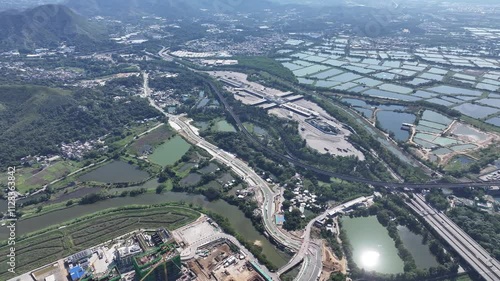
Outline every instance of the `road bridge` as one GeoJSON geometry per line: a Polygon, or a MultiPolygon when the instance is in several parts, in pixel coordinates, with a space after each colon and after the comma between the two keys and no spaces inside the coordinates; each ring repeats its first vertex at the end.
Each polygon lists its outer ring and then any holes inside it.
{"type": "Polygon", "coordinates": [[[461,229],[450,219],[443,213],[435,209],[426,202],[422,195],[416,194],[413,199],[406,204],[411,208],[429,224],[463,259],[466,262],[480,275],[487,281],[496,281],[500,280],[500,263],[493,257],[481,246],[473,239],[461,229]]]}
{"type": "MultiPolygon", "coordinates": [[[[233,155],[208,142],[199,135],[197,129],[190,124],[181,116],[172,115],[167,113],[154,102],[150,95],[150,91],[147,84],[147,77],[145,74],[144,94],[149,100],[151,105],[156,108],[168,118],[171,125],[174,128],[190,142],[210,153],[214,159],[228,166],[243,179],[253,186],[258,186],[263,196],[262,211],[264,224],[266,232],[278,243],[286,247],[297,251],[296,257],[288,264],[297,264],[304,260],[301,268],[301,272],[309,272],[308,268],[312,265],[319,266],[319,273],[321,270],[322,263],[316,264],[317,243],[310,243],[310,230],[315,220],[311,221],[306,230],[306,234],[302,240],[281,231],[274,223],[274,202],[273,198],[277,195],[273,191],[269,185],[244,162],[233,155]]],[[[376,186],[393,188],[398,187],[427,188],[439,187],[440,188],[479,187],[488,186],[500,183],[493,182],[489,183],[480,182],[458,183],[459,184],[439,183],[410,184],[375,181],[348,175],[339,174],[318,168],[303,162],[291,155],[284,155],[269,148],[256,140],[252,134],[248,132],[237,115],[233,111],[223,96],[212,82],[209,82],[210,87],[216,93],[226,109],[238,125],[239,130],[243,132],[249,139],[260,147],[266,153],[276,158],[287,161],[295,165],[314,172],[332,177],[354,182],[359,182],[376,186]]],[[[301,274],[296,280],[302,280],[307,281],[316,280],[314,276],[309,274],[301,274]]],[[[284,267],[280,272],[286,272],[284,267]]],[[[317,268],[312,271],[316,272],[317,268]]]]}
{"type": "Polygon", "coordinates": [[[226,110],[231,116],[236,123],[238,128],[244,135],[264,152],[268,155],[281,160],[294,164],[294,165],[319,174],[337,178],[346,181],[363,183],[375,186],[391,188],[411,188],[416,189],[439,188],[452,188],[483,187],[496,186],[500,185],[500,181],[490,182],[484,182],[480,181],[474,182],[448,183],[402,183],[378,181],[337,173],[323,169],[317,167],[306,163],[297,158],[290,152],[286,155],[285,155],[270,148],[263,144],[253,135],[248,131],[241,121],[238,115],[236,115],[227,101],[216,85],[209,81],[207,82],[212,90],[216,94],[226,110]]]}
{"type": "MultiPolygon", "coordinates": [[[[314,243],[311,240],[310,234],[313,226],[316,221],[325,219],[327,216],[331,216],[355,205],[366,201],[374,197],[365,197],[363,196],[338,206],[330,208],[314,219],[309,222],[305,229],[303,236],[303,241],[302,245],[300,249],[292,258],[286,265],[279,269],[278,275],[281,275],[285,273],[290,270],[304,260],[304,258],[311,255],[311,252],[316,254],[317,250],[317,246],[318,242],[314,243]]],[[[306,276],[311,276],[309,275],[303,275],[306,276]]]]}

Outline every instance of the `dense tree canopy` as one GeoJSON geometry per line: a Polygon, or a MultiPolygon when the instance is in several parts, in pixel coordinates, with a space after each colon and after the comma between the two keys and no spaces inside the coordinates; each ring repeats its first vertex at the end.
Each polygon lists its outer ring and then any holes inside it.
{"type": "Polygon", "coordinates": [[[0,153],[0,163],[3,167],[9,164],[17,164],[22,157],[29,155],[40,155],[57,154],[59,150],[59,145],[64,142],[84,141],[101,137],[110,132],[123,130],[125,126],[144,119],[158,116],[157,112],[149,106],[147,102],[133,97],[116,101],[111,96],[107,96],[97,90],[84,89],[73,92],[37,86],[1,86],[0,91],[0,142],[1,146],[0,153]]]}

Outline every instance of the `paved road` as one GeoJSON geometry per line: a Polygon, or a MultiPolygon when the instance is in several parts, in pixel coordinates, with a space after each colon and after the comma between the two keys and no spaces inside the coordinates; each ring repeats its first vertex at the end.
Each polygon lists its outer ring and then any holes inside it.
{"type": "Polygon", "coordinates": [[[315,172],[319,174],[337,178],[352,182],[358,182],[380,187],[399,188],[413,188],[417,189],[430,188],[452,188],[479,187],[486,187],[500,185],[500,181],[490,182],[472,182],[450,183],[401,183],[377,181],[344,174],[337,173],[322,169],[306,163],[292,155],[290,153],[287,155],[277,152],[263,144],[252,134],[248,131],[241,121],[238,115],[234,113],[229,104],[217,87],[210,81],[207,82],[214,93],[216,93],[220,101],[223,103],[226,110],[231,116],[238,126],[238,128],[244,135],[264,152],[268,155],[280,160],[288,162],[308,170],[315,172]]]}
{"type": "Polygon", "coordinates": [[[461,229],[444,214],[435,209],[426,202],[422,195],[417,194],[411,202],[407,204],[429,224],[476,272],[477,272],[487,281],[496,281],[500,280],[500,263],[494,258],[481,246],[461,229]]]}
{"type": "Polygon", "coordinates": [[[257,186],[260,190],[263,196],[262,208],[264,225],[267,233],[279,243],[292,250],[299,250],[302,245],[302,241],[280,230],[274,223],[274,197],[278,194],[273,191],[266,181],[261,178],[258,174],[243,161],[237,158],[233,155],[208,142],[198,135],[198,129],[191,125],[184,116],[173,115],[166,112],[155,103],[153,99],[149,96],[149,89],[147,86],[147,77],[145,80],[145,94],[148,98],[151,105],[168,117],[170,125],[189,142],[207,151],[215,160],[228,166],[239,176],[251,186],[257,186]]]}
{"type": "Polygon", "coordinates": [[[323,240],[312,241],[304,259],[303,263],[297,276],[294,280],[307,281],[314,281],[318,280],[321,274],[323,265],[322,262],[322,256],[323,240]]]}
{"type": "MultiPolygon", "coordinates": [[[[317,220],[321,220],[325,218],[330,214],[339,212],[349,207],[365,201],[370,198],[366,197],[360,197],[350,201],[341,205],[331,208],[327,210],[317,217],[309,222],[305,229],[303,237],[303,243],[300,249],[285,266],[279,269],[278,276],[290,270],[302,261],[304,260],[301,270],[305,270],[304,267],[311,266],[311,262],[315,262],[316,258],[311,258],[310,252],[317,252],[317,248],[316,243],[312,242],[310,235],[312,228],[314,224],[317,220]]],[[[295,280],[316,280],[314,275],[304,274],[300,276],[300,278],[295,280]]],[[[322,263],[320,258],[320,267],[321,269],[322,263]]]]}

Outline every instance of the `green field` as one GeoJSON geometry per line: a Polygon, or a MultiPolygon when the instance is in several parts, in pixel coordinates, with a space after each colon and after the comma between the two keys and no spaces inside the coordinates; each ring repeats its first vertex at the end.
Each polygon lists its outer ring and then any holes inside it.
{"type": "Polygon", "coordinates": [[[229,123],[225,120],[222,120],[216,123],[215,124],[213,128],[216,132],[236,132],[236,130],[233,125],[229,123]]]}
{"type": "MultiPolygon", "coordinates": [[[[16,168],[16,187],[19,192],[23,193],[27,192],[31,189],[35,189],[40,188],[54,180],[58,179],[75,171],[82,167],[82,163],[77,162],[68,160],[69,161],[58,161],[45,168],[39,167],[16,168]]],[[[0,182],[6,182],[7,173],[3,173],[0,177],[0,182]]]]}
{"type": "MultiPolygon", "coordinates": [[[[15,245],[17,262],[16,271],[18,275],[55,261],[71,254],[96,245],[141,228],[153,228],[164,227],[170,230],[178,228],[195,220],[200,215],[197,211],[170,204],[172,205],[142,206],[132,206],[108,210],[83,217],[67,223],[65,228],[58,229],[54,227],[48,230],[29,235],[25,237],[18,238],[15,245]]],[[[4,242],[0,249],[0,280],[7,280],[13,277],[7,270],[7,255],[9,247],[4,242]]]]}

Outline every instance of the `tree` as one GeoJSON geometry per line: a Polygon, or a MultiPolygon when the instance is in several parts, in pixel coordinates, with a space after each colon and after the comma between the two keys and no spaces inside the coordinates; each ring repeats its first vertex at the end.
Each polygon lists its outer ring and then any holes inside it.
{"type": "Polygon", "coordinates": [[[203,193],[208,200],[211,201],[218,200],[221,196],[220,191],[214,188],[214,187],[210,187],[203,192],[203,193]]]}
{"type": "Polygon", "coordinates": [[[481,172],[481,168],[479,164],[477,163],[475,163],[471,165],[469,169],[470,172],[472,173],[479,174],[481,172]]]}
{"type": "Polygon", "coordinates": [[[286,230],[292,231],[295,230],[300,229],[301,225],[301,218],[302,214],[299,209],[293,209],[292,212],[286,212],[285,215],[285,221],[282,227],[286,230]]]}
{"type": "Polygon", "coordinates": [[[290,200],[294,198],[295,196],[292,191],[291,191],[287,189],[286,190],[285,188],[284,193],[283,195],[285,199],[290,200]]]}
{"type": "Polygon", "coordinates": [[[332,281],[345,281],[346,279],[346,275],[345,275],[340,272],[335,272],[337,273],[332,273],[329,280],[332,281]]]}
{"type": "Polygon", "coordinates": [[[282,209],[283,211],[287,211],[291,205],[292,205],[290,201],[286,200],[282,203],[282,209]]]}
{"type": "Polygon", "coordinates": [[[442,190],[438,189],[432,189],[426,196],[426,200],[433,206],[439,210],[444,211],[450,206],[446,197],[442,192],[442,190]]]}
{"type": "Polygon", "coordinates": [[[66,206],[68,207],[73,205],[74,203],[74,201],[73,200],[69,200],[68,202],[67,200],[66,206]]]}
{"type": "Polygon", "coordinates": [[[386,228],[390,221],[390,216],[388,212],[385,210],[383,210],[378,212],[377,217],[378,221],[384,226],[385,226],[386,228]]]}
{"type": "Polygon", "coordinates": [[[156,189],[156,193],[159,194],[164,193],[162,192],[166,189],[166,185],[162,184],[158,185],[156,189]]]}

